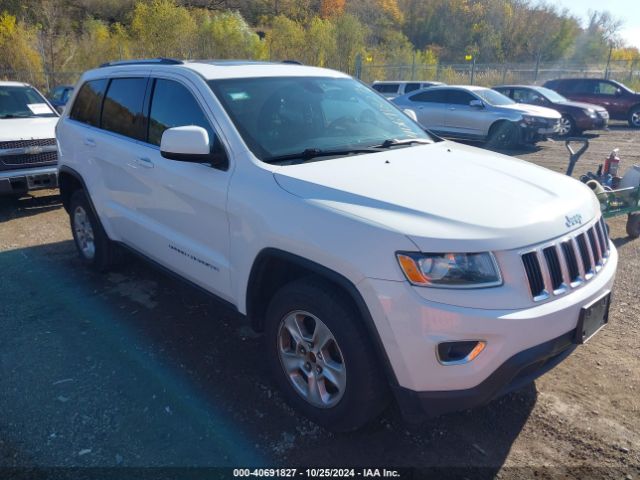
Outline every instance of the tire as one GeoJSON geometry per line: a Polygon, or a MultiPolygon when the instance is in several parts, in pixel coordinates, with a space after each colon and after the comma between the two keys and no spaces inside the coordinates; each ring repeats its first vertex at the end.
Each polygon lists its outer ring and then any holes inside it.
{"type": "Polygon", "coordinates": [[[492,147],[500,149],[509,149],[514,147],[519,143],[517,126],[513,123],[508,121],[502,121],[493,125],[490,130],[489,135],[488,144],[492,147]]]}
{"type": "Polygon", "coordinates": [[[567,115],[563,115],[559,121],[560,125],[560,129],[558,132],[558,136],[562,138],[567,137],[574,135],[580,135],[576,129],[576,125],[574,120],[571,116],[567,115]]]}
{"type": "Polygon", "coordinates": [[[114,266],[119,258],[119,252],[117,247],[107,236],[99,220],[95,215],[84,190],[75,190],[71,196],[69,207],[70,222],[75,245],[82,260],[86,265],[95,270],[101,272],[107,271],[114,266]]]}
{"type": "Polygon", "coordinates": [[[286,400],[292,407],[319,425],[331,431],[351,431],[360,428],[378,416],[388,404],[388,388],[385,376],[378,362],[365,327],[344,293],[328,282],[310,277],[295,281],[281,288],[273,297],[267,310],[265,328],[265,346],[271,372],[286,400]],[[319,335],[323,342],[312,343],[319,335]]]}
{"type": "Polygon", "coordinates": [[[637,106],[632,107],[630,111],[629,110],[628,120],[629,126],[632,128],[640,128],[640,105],[635,105],[637,106]]]}
{"type": "Polygon", "coordinates": [[[628,219],[626,226],[626,231],[629,237],[633,239],[637,239],[640,235],[640,212],[636,212],[629,214],[628,219]]]}

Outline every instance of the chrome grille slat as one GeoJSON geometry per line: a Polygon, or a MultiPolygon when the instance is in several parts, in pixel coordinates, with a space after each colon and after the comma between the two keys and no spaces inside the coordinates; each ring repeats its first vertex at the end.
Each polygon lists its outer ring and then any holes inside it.
{"type": "Polygon", "coordinates": [[[595,228],[593,227],[587,231],[587,237],[589,241],[589,245],[591,249],[593,260],[593,264],[597,271],[601,266],[601,260],[602,254],[601,256],[600,248],[597,242],[595,235],[595,228]]]}
{"type": "Polygon", "coordinates": [[[576,234],[545,244],[521,254],[533,301],[541,301],[549,298],[551,294],[555,296],[562,295],[571,288],[576,288],[585,282],[589,280],[601,270],[609,255],[609,245],[608,232],[604,219],[600,218],[597,222],[576,234]]]}

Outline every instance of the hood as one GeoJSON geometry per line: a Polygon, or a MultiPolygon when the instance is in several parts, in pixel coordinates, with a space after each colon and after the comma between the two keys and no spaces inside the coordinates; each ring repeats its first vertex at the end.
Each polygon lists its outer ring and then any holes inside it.
{"type": "Polygon", "coordinates": [[[600,211],[597,201],[590,189],[578,181],[524,161],[452,142],[439,142],[429,145],[397,149],[385,152],[333,159],[292,166],[284,166],[273,172],[277,183],[286,191],[321,207],[334,209],[358,219],[406,235],[424,252],[500,250],[524,247],[561,236],[589,221],[600,211]],[[566,217],[579,218],[582,222],[570,227],[566,217]]]}
{"type": "Polygon", "coordinates": [[[31,118],[5,119],[0,119],[0,141],[30,140],[35,139],[42,139],[55,138],[55,127],[59,117],[33,117],[31,118]]]}
{"type": "Polygon", "coordinates": [[[581,102],[573,101],[565,101],[563,102],[558,102],[557,105],[570,107],[582,109],[592,109],[596,111],[603,111],[607,110],[603,107],[598,105],[581,102]]]}
{"type": "Polygon", "coordinates": [[[527,115],[529,115],[553,119],[558,119],[562,116],[555,110],[545,107],[534,105],[519,103],[514,103],[516,104],[501,105],[496,108],[502,108],[517,111],[527,115]]]}

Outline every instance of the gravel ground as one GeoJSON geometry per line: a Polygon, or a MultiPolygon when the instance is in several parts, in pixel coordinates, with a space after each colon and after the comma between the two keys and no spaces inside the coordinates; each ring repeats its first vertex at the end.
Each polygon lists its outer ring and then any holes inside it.
{"type": "MultiPolygon", "coordinates": [[[[82,268],[73,246],[67,218],[55,191],[44,191],[19,200],[0,199],[0,447],[0,477],[7,478],[7,467],[101,467],[293,465],[335,466],[344,465],[484,467],[483,476],[635,479],[640,477],[640,366],[638,318],[640,311],[640,241],[627,241],[623,218],[610,221],[611,235],[621,255],[609,326],[552,371],[527,388],[475,410],[444,416],[414,428],[403,424],[392,410],[361,432],[332,435],[300,417],[287,407],[268,376],[261,351],[261,340],[238,315],[211,299],[132,257],[119,271],[101,276],[82,268]]],[[[619,147],[624,167],[640,162],[640,133],[620,125],[591,139],[591,147],[576,167],[576,174],[596,169],[613,147],[619,147]]],[[[521,158],[563,172],[568,156],[562,143],[549,141],[532,150],[510,152],[521,158]]]]}

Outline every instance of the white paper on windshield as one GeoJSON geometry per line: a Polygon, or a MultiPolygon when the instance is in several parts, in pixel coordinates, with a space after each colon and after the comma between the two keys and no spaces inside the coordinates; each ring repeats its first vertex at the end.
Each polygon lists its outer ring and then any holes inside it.
{"type": "Polygon", "coordinates": [[[27,104],[28,108],[31,110],[34,115],[40,115],[53,113],[50,107],[45,103],[37,103],[35,104],[27,104]]]}

